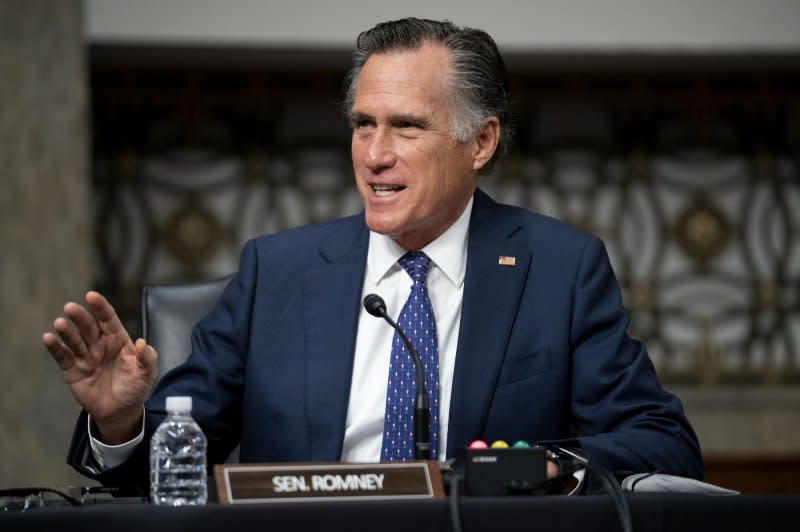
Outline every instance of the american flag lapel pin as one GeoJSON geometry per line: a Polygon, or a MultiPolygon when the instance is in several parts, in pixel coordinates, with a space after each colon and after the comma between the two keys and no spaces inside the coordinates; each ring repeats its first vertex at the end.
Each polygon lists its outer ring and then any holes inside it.
{"type": "Polygon", "coordinates": [[[516,258],[513,256],[499,256],[498,264],[502,266],[512,266],[512,267],[516,265],[516,258]]]}

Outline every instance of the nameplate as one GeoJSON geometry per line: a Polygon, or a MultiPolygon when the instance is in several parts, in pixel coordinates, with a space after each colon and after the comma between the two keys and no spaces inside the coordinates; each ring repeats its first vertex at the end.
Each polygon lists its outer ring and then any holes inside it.
{"type": "Polygon", "coordinates": [[[215,477],[219,500],[223,504],[247,504],[286,501],[308,501],[414,499],[435,499],[444,497],[443,481],[436,461],[416,461],[411,462],[358,464],[353,463],[267,464],[221,464],[215,466],[215,477]]]}

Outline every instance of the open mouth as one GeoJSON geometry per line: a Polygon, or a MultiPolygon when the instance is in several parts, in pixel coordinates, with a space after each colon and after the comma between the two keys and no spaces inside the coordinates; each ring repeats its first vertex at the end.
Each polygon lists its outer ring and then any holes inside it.
{"type": "Polygon", "coordinates": [[[373,184],[371,186],[375,193],[379,197],[386,197],[396,193],[405,189],[406,187],[401,185],[373,184]]]}

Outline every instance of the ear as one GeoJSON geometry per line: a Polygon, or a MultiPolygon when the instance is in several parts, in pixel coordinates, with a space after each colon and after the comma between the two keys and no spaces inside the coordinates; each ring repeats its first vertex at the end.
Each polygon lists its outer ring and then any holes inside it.
{"type": "Polygon", "coordinates": [[[501,127],[498,119],[491,115],[478,130],[475,134],[474,139],[473,162],[473,170],[477,172],[491,159],[495,152],[499,143],[501,127]]]}

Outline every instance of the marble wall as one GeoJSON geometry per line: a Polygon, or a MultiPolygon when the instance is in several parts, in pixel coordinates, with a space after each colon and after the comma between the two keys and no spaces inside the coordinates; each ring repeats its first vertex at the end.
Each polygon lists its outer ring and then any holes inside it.
{"type": "Polygon", "coordinates": [[[91,241],[87,109],[86,58],[83,35],[82,0],[2,0],[0,8],[0,230],[0,385],[0,488],[15,486],[86,484],[65,463],[66,449],[78,408],[64,385],[57,367],[41,344],[41,333],[48,328],[66,300],[80,297],[91,281],[90,246],[91,241]]]}

